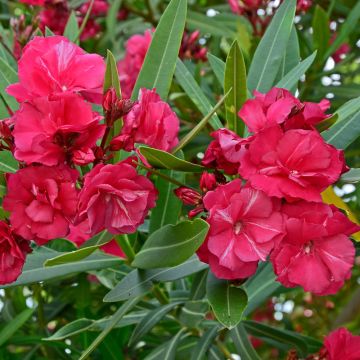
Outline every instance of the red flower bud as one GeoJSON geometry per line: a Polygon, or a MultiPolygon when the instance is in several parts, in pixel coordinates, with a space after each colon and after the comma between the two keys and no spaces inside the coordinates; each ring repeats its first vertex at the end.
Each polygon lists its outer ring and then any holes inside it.
{"type": "Polygon", "coordinates": [[[206,172],[203,172],[200,179],[200,187],[203,192],[205,192],[213,190],[216,188],[217,184],[216,176],[214,174],[206,172]]]}
{"type": "Polygon", "coordinates": [[[90,163],[94,161],[95,160],[95,156],[93,152],[90,148],[81,148],[83,149],[76,150],[74,151],[73,156],[73,162],[77,165],[85,165],[90,163]]]}
{"type": "Polygon", "coordinates": [[[188,205],[192,205],[194,206],[199,204],[202,202],[202,198],[201,194],[194,190],[193,189],[182,186],[174,190],[175,195],[181,200],[182,200],[184,204],[188,205]]]}

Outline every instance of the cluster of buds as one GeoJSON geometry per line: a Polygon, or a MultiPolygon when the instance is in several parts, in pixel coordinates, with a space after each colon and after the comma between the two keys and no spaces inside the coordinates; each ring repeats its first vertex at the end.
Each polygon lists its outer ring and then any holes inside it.
{"type": "Polygon", "coordinates": [[[191,188],[184,186],[182,186],[174,190],[175,195],[186,205],[195,207],[187,213],[190,219],[206,210],[205,209],[203,203],[203,198],[206,193],[215,189],[219,185],[217,184],[225,183],[226,179],[222,174],[218,173],[214,174],[214,173],[203,172],[200,179],[200,184],[201,193],[191,188]]]}
{"type": "Polygon", "coordinates": [[[14,145],[14,140],[9,126],[6,121],[7,120],[3,120],[1,121],[0,122],[0,151],[3,150],[8,150],[13,151],[14,145]]]}
{"type": "Polygon", "coordinates": [[[122,99],[117,96],[115,89],[111,86],[104,95],[102,104],[104,111],[106,124],[110,127],[114,124],[115,121],[121,118],[129,112],[135,103],[129,99],[122,99]]]}
{"type": "Polygon", "coordinates": [[[203,47],[199,44],[200,32],[198,30],[191,33],[184,32],[181,45],[179,52],[180,58],[185,59],[189,59],[201,61],[205,62],[207,59],[207,48],[203,47]]]}

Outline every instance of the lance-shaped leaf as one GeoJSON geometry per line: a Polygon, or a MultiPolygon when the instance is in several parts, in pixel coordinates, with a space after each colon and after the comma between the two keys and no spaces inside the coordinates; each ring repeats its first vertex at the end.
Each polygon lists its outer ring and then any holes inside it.
{"type": "Polygon", "coordinates": [[[149,164],[158,169],[164,169],[180,171],[187,172],[201,172],[205,169],[201,165],[194,164],[179,158],[167,152],[160,150],[148,147],[140,146],[139,149],[140,153],[145,157],[149,164]]]}
{"type": "Polygon", "coordinates": [[[313,43],[314,47],[317,51],[317,57],[320,64],[325,60],[324,56],[329,46],[330,36],[329,17],[326,11],[318,5],[316,5],[315,9],[312,23],[313,33],[313,43]]]}
{"type": "Polygon", "coordinates": [[[236,349],[242,360],[260,360],[259,356],[252,345],[249,339],[245,329],[242,323],[238,325],[230,331],[230,335],[234,343],[236,349]]]}
{"type": "Polygon", "coordinates": [[[119,98],[121,98],[121,90],[120,85],[119,76],[117,68],[116,60],[114,56],[110,50],[107,50],[107,58],[105,75],[103,89],[104,94],[109,88],[114,88],[117,96],[119,98]]]}
{"type": "Polygon", "coordinates": [[[187,5],[187,0],[172,0],[166,9],[160,20],[155,32],[140,72],[133,90],[132,95],[133,100],[137,99],[139,90],[143,87],[149,89],[156,88],[157,92],[164,101],[166,99],[170,88],[180,47],[186,19],[187,5]]]}
{"type": "Polygon", "coordinates": [[[248,87],[251,92],[256,89],[261,92],[268,92],[273,85],[284,55],[291,32],[296,6],[296,0],[289,0],[284,2],[278,9],[266,31],[255,52],[250,68],[248,76],[248,87]]]}
{"type": "Polygon", "coordinates": [[[209,63],[216,77],[221,85],[223,86],[224,84],[223,85],[225,74],[225,63],[219,58],[209,53],[207,55],[209,63]]]}
{"type": "Polygon", "coordinates": [[[74,11],[72,11],[68,19],[63,35],[73,42],[78,42],[79,29],[77,19],[74,11]]]}
{"type": "Polygon", "coordinates": [[[13,155],[10,151],[5,151],[5,150],[0,152],[0,172],[11,173],[15,173],[17,170],[19,165],[17,161],[15,159],[13,155]]]}
{"type": "Polygon", "coordinates": [[[241,136],[243,135],[245,125],[238,116],[238,112],[246,100],[247,96],[246,69],[242,52],[238,45],[237,41],[234,41],[227,57],[225,68],[224,89],[225,93],[230,92],[225,101],[226,109],[226,120],[228,128],[241,136]]]}
{"type": "Polygon", "coordinates": [[[214,326],[206,331],[202,336],[200,340],[192,352],[191,360],[201,360],[205,358],[206,354],[218,332],[218,326],[214,326]]]}
{"type": "Polygon", "coordinates": [[[216,317],[219,322],[229,329],[231,329],[237,325],[241,321],[243,312],[247,303],[247,296],[245,291],[241,288],[235,286],[229,281],[216,278],[210,271],[209,273],[207,283],[207,297],[216,317]]]}
{"type": "Polygon", "coordinates": [[[44,339],[44,340],[49,341],[57,341],[65,339],[83,332],[91,328],[95,321],[94,320],[82,318],[83,319],[78,319],[72,322],[67,324],[54,333],[53,335],[49,337],[44,339]]]}
{"type": "Polygon", "coordinates": [[[351,168],[349,172],[346,173],[341,176],[341,181],[343,181],[349,183],[358,183],[360,180],[360,169],[358,168],[351,168]]]}
{"type": "Polygon", "coordinates": [[[193,221],[183,221],[175,225],[166,225],[149,236],[144,245],[133,261],[132,266],[144,269],[149,269],[175,266],[181,264],[193,255],[203,242],[209,229],[209,224],[205,221],[201,219],[197,219],[193,221]]]}

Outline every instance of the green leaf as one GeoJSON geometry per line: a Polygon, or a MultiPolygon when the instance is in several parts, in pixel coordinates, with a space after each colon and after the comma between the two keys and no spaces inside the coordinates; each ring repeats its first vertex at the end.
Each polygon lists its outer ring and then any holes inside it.
{"type": "Polygon", "coordinates": [[[315,125],[315,126],[318,132],[320,133],[328,129],[336,123],[339,117],[337,113],[336,113],[315,125]]]}
{"type": "Polygon", "coordinates": [[[18,169],[19,164],[18,163],[15,159],[12,153],[9,151],[3,150],[5,151],[0,151],[0,172],[11,173],[15,173],[18,169]]]}
{"type": "Polygon", "coordinates": [[[180,313],[178,315],[178,320],[184,325],[189,328],[195,328],[199,326],[200,322],[204,320],[206,316],[206,314],[209,310],[209,305],[207,301],[188,301],[181,309],[180,313]]]}
{"type": "Polygon", "coordinates": [[[339,118],[338,117],[338,122],[346,121],[351,115],[360,110],[360,97],[358,97],[348,101],[344,104],[338,109],[337,108],[336,114],[338,114],[339,118]]]}
{"type": "Polygon", "coordinates": [[[0,93],[3,98],[8,106],[14,111],[18,109],[18,104],[14,97],[11,96],[7,94],[6,89],[8,86],[18,81],[18,77],[16,72],[7,62],[7,61],[2,58],[0,58],[0,93]]]}
{"type": "Polygon", "coordinates": [[[44,340],[49,341],[60,341],[83,332],[91,328],[95,321],[94,320],[86,319],[79,319],[67,324],[61,328],[52,335],[49,337],[44,339],[44,340]]]}
{"type": "Polygon", "coordinates": [[[68,19],[63,35],[73,42],[78,42],[77,40],[79,32],[78,22],[74,11],[72,11],[68,19]]]}
{"type": "Polygon", "coordinates": [[[225,76],[225,64],[222,60],[215,56],[210,53],[207,54],[207,55],[209,63],[217,79],[222,86],[223,86],[223,84],[225,76]]]}
{"type": "Polygon", "coordinates": [[[209,349],[208,360],[223,360],[225,359],[223,354],[222,353],[217,347],[213,346],[209,349]]]}
{"type": "Polygon", "coordinates": [[[149,269],[175,266],[182,263],[193,255],[200,246],[204,240],[208,231],[209,227],[208,223],[201,219],[196,219],[193,221],[183,221],[175,225],[169,224],[159,229],[149,236],[139,253],[137,253],[133,262],[132,261],[132,266],[144,269],[149,269]]]}
{"type": "Polygon", "coordinates": [[[221,36],[233,38],[237,35],[230,27],[224,26],[224,24],[216,19],[216,17],[210,17],[200,13],[189,10],[187,18],[187,26],[189,29],[194,31],[199,30],[203,33],[208,33],[215,36],[221,36]]]}
{"type": "Polygon", "coordinates": [[[281,64],[291,32],[296,6],[296,0],[288,0],[281,5],[274,16],[255,52],[250,68],[248,78],[248,87],[251,92],[256,89],[261,92],[265,92],[269,91],[273,84],[281,64]]]}
{"type": "Polygon", "coordinates": [[[224,89],[225,93],[230,92],[229,96],[225,99],[226,109],[226,115],[227,127],[242,137],[244,131],[245,125],[238,116],[238,112],[246,100],[247,96],[246,69],[242,53],[238,45],[237,41],[234,41],[227,57],[225,68],[224,89]]]}
{"type": "Polygon", "coordinates": [[[80,250],[82,248],[86,248],[92,246],[98,245],[99,246],[103,245],[110,241],[113,237],[112,233],[111,235],[107,230],[105,230],[101,232],[95,235],[95,236],[88,240],[80,246],[80,250]]]}
{"type": "Polygon", "coordinates": [[[175,360],[176,350],[177,347],[181,337],[186,330],[187,329],[183,328],[179,330],[179,331],[170,341],[167,345],[165,349],[164,354],[162,358],[164,360],[175,360]]]}
{"type": "Polygon", "coordinates": [[[130,338],[129,342],[129,346],[136,344],[140,340],[160,321],[161,321],[163,317],[182,302],[174,302],[169,304],[162,306],[151,311],[138,323],[133,332],[130,338]]]}
{"type": "Polygon", "coordinates": [[[139,90],[143,87],[149,89],[156,88],[157,92],[163,100],[166,100],[171,84],[180,47],[185,24],[187,8],[187,0],[172,0],[166,9],[161,18],[155,32],[137,80],[132,93],[132,101],[137,99],[139,90]]]}
{"type": "Polygon", "coordinates": [[[98,336],[92,343],[82,354],[79,359],[80,360],[84,360],[88,358],[91,353],[95,350],[104,339],[111,331],[126,313],[129,311],[139,302],[140,298],[133,298],[135,299],[130,299],[121,306],[111,318],[107,326],[98,336]]]}
{"type": "Polygon", "coordinates": [[[188,162],[177,157],[167,152],[152,148],[148,147],[140,146],[139,149],[140,152],[153,167],[160,169],[164,169],[180,171],[187,172],[201,172],[205,169],[202,166],[188,162]]]}
{"type": "Polygon", "coordinates": [[[181,139],[179,143],[173,151],[173,153],[176,153],[182,149],[197,136],[200,132],[206,125],[211,118],[214,113],[222,106],[223,102],[227,100],[232,91],[231,87],[227,92],[222,98],[209,113],[190,131],[181,139]]]}
{"type": "Polygon", "coordinates": [[[115,89],[116,94],[118,98],[121,98],[121,90],[116,60],[114,56],[110,50],[107,50],[107,58],[105,75],[103,89],[103,93],[105,93],[108,89],[113,88],[115,89]]]}
{"type": "MultiPolygon", "coordinates": [[[[174,191],[177,186],[162,178],[158,177],[155,183],[155,186],[159,193],[157,201],[157,206],[151,211],[149,231],[150,234],[167,224],[175,224],[179,221],[180,214],[182,207],[182,202],[175,196],[174,191]]],[[[176,172],[173,170],[162,170],[163,173],[168,176],[175,179],[180,182],[183,182],[185,178],[184,173],[180,172],[176,172]]]]}
{"type": "Polygon", "coordinates": [[[192,352],[191,360],[200,360],[204,359],[206,354],[218,332],[218,326],[214,326],[206,331],[202,336],[200,340],[192,352]]]}
{"type": "Polygon", "coordinates": [[[244,314],[246,316],[256,309],[277,290],[281,288],[281,284],[276,281],[276,277],[272,269],[272,265],[269,263],[260,265],[255,275],[249,278],[244,285],[248,298],[248,303],[245,309],[244,314]]]}
{"type": "Polygon", "coordinates": [[[277,87],[284,88],[290,90],[297,84],[299,80],[305,73],[312,64],[314,62],[316,55],[316,51],[313,53],[308,57],[302,61],[285,75],[275,86],[277,87]]]}
{"type": "Polygon", "coordinates": [[[259,356],[253,347],[248,337],[248,335],[242,323],[238,325],[230,331],[230,335],[234,343],[236,349],[238,353],[241,357],[241,360],[261,360],[259,356]]]}
{"type": "Polygon", "coordinates": [[[45,30],[45,37],[55,36],[55,35],[46,25],[45,30]]]}
{"type": "MultiPolygon", "coordinates": [[[[183,62],[179,58],[176,64],[175,75],[176,79],[180,85],[184,90],[190,99],[203,115],[206,116],[208,113],[210,108],[214,108],[210,102],[203,92],[201,88],[183,62]]],[[[216,114],[214,114],[209,121],[214,130],[224,127],[216,114]]]]}
{"type": "Polygon", "coordinates": [[[104,302],[113,302],[125,300],[137,296],[145,294],[151,289],[152,281],[171,281],[176,280],[205,269],[207,265],[199,261],[196,255],[195,255],[184,263],[174,267],[154,270],[142,271],[144,270],[134,270],[127,275],[109,292],[108,292],[104,298],[104,302]]]}
{"type": "Polygon", "coordinates": [[[360,133],[360,109],[348,117],[344,119],[339,119],[331,128],[326,131],[322,133],[322,135],[326,142],[340,149],[345,149],[359,137],[360,133]]]}
{"type": "Polygon", "coordinates": [[[326,59],[324,56],[329,46],[330,36],[329,18],[327,12],[322,8],[318,5],[316,5],[315,9],[312,23],[313,33],[313,43],[314,47],[317,51],[317,57],[321,64],[326,59]]]}
{"type": "Polygon", "coordinates": [[[347,37],[355,30],[358,25],[358,21],[360,17],[360,2],[357,2],[355,6],[349,12],[349,14],[345,21],[337,32],[337,34],[336,38],[333,43],[329,46],[325,55],[324,54],[324,58],[328,58],[331,55],[345,42],[346,42],[347,37]]]}
{"type": "Polygon", "coordinates": [[[35,309],[25,309],[3,327],[0,332],[0,346],[1,346],[7,342],[18,329],[22,327],[31,316],[33,314],[34,310],[35,309]]]}
{"type": "MultiPolygon", "coordinates": [[[[89,246],[75,250],[75,251],[68,252],[47,260],[45,261],[44,266],[47,267],[81,261],[89,256],[94,252],[101,246],[105,244],[106,244],[106,242],[102,242],[102,243],[95,245],[89,246]]],[[[109,233],[106,232],[107,237],[106,238],[108,243],[111,239],[112,239],[113,235],[109,233]]]]}
{"type": "Polygon", "coordinates": [[[115,25],[116,25],[118,13],[121,7],[122,0],[115,0],[112,2],[106,17],[106,25],[107,33],[111,38],[112,41],[115,41],[116,33],[115,25]]]}
{"type": "Polygon", "coordinates": [[[0,286],[0,288],[4,288],[30,284],[42,281],[46,281],[58,278],[80,272],[84,272],[92,270],[98,270],[115,266],[121,265],[121,259],[103,254],[93,254],[79,262],[75,263],[71,263],[53,266],[49,268],[44,268],[43,265],[45,261],[61,254],[58,252],[45,247],[41,247],[27,256],[26,262],[22,273],[15,283],[4,286],[0,286]]]}
{"type": "Polygon", "coordinates": [[[360,169],[358,168],[351,168],[349,172],[346,173],[341,176],[341,181],[349,183],[358,183],[360,180],[360,169]]]}
{"type": "Polygon", "coordinates": [[[241,321],[243,312],[247,303],[247,297],[246,292],[242,289],[233,285],[230,281],[218,279],[210,272],[209,272],[207,280],[207,296],[210,304],[218,321],[226,327],[226,328],[231,329],[237,325],[241,321]]]}
{"type": "Polygon", "coordinates": [[[206,269],[196,274],[192,283],[192,284],[190,292],[190,299],[194,300],[198,300],[203,299],[206,294],[206,285],[208,273],[208,269],[206,269]]]}
{"type": "Polygon", "coordinates": [[[285,344],[288,345],[289,349],[295,347],[300,353],[303,358],[308,354],[307,343],[302,339],[300,334],[286,330],[276,328],[257,322],[248,320],[242,322],[247,332],[256,337],[260,338],[266,342],[272,340],[283,345],[285,344]]]}

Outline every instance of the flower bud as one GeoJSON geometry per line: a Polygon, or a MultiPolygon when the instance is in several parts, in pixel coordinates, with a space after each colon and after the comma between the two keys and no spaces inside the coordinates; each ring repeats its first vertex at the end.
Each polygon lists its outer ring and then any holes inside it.
{"type": "Polygon", "coordinates": [[[201,194],[194,190],[190,188],[183,186],[180,187],[174,190],[175,195],[185,204],[188,205],[192,205],[194,206],[199,204],[202,202],[202,198],[201,194]]]}
{"type": "Polygon", "coordinates": [[[203,192],[205,192],[213,190],[216,188],[217,184],[216,176],[214,174],[206,172],[203,172],[200,179],[200,187],[203,192]]]}
{"type": "Polygon", "coordinates": [[[74,151],[73,156],[73,162],[77,165],[85,165],[90,163],[94,161],[95,160],[95,156],[93,152],[90,148],[84,148],[74,151]]]}

